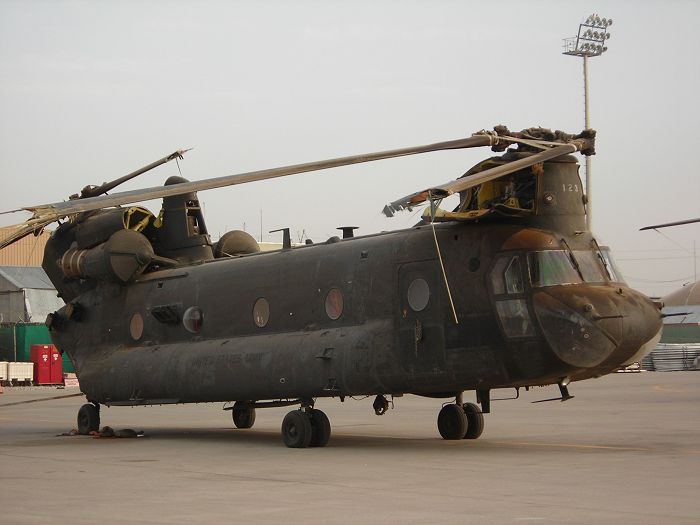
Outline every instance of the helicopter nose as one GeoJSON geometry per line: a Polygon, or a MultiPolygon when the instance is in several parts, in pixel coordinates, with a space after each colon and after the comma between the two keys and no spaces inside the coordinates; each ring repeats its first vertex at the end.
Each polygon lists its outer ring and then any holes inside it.
{"type": "Polygon", "coordinates": [[[570,366],[581,368],[599,368],[613,369],[641,358],[641,354],[651,351],[660,337],[661,321],[659,310],[645,295],[630,289],[621,287],[583,285],[571,285],[539,291],[533,296],[534,309],[547,342],[557,357],[570,366]]]}

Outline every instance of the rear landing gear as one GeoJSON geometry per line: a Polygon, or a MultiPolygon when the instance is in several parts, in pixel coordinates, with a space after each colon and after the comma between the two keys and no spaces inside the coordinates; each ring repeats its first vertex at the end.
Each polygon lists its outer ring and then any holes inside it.
{"type": "Polygon", "coordinates": [[[457,398],[457,403],[445,405],[439,412],[437,424],[440,435],[447,440],[472,439],[476,439],[481,436],[484,429],[484,420],[482,411],[479,406],[473,403],[461,403],[461,394],[457,398]]]}
{"type": "Polygon", "coordinates": [[[305,409],[293,410],[286,415],[282,423],[281,430],[283,440],[286,446],[291,448],[322,447],[326,446],[330,437],[331,432],[331,428],[329,420],[325,413],[317,409],[308,407],[305,409]]]}
{"type": "Polygon", "coordinates": [[[232,414],[232,419],[235,426],[240,429],[248,429],[253,427],[256,417],[256,413],[255,408],[251,407],[248,403],[236,402],[231,410],[232,414]]]}
{"type": "Polygon", "coordinates": [[[79,410],[77,420],[78,431],[80,435],[88,435],[91,431],[99,431],[100,421],[99,405],[89,403],[83,405],[79,410]]]}

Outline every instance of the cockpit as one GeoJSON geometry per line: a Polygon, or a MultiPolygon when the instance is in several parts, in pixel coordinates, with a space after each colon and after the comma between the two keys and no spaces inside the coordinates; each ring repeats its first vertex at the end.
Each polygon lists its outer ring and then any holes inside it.
{"type": "Polygon", "coordinates": [[[490,273],[490,282],[495,301],[496,310],[504,333],[508,338],[535,336],[535,327],[529,312],[526,290],[582,284],[591,284],[624,283],[607,246],[595,249],[583,250],[555,249],[508,253],[497,258],[490,273]]]}

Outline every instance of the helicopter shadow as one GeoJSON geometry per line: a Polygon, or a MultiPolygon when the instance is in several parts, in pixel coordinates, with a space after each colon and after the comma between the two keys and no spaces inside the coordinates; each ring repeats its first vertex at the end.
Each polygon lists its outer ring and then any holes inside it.
{"type": "MultiPolygon", "coordinates": [[[[544,455],[557,454],[618,454],[622,452],[638,452],[638,449],[619,446],[612,444],[585,444],[574,441],[552,442],[514,436],[505,440],[498,437],[483,437],[477,440],[445,440],[438,436],[409,437],[399,434],[393,436],[383,435],[338,433],[332,435],[328,445],[322,448],[308,447],[316,452],[338,450],[351,450],[358,453],[374,451],[379,452],[410,451],[441,454],[467,453],[484,455],[510,453],[517,455],[526,454],[544,455]]],[[[154,428],[145,430],[145,439],[150,443],[159,442],[190,446],[224,446],[266,449],[284,447],[279,431],[223,428],[154,428]]]]}

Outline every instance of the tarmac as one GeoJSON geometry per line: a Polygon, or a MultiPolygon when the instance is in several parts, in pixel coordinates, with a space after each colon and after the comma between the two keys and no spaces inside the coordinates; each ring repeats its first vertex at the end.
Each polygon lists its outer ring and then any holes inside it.
{"type": "MultiPolygon", "coordinates": [[[[326,448],[288,449],[281,443],[280,424],[289,408],[258,410],[254,429],[236,430],[221,404],[102,408],[102,425],[145,431],[144,437],[128,439],[57,435],[74,429],[77,411],[85,398],[74,397],[27,403],[22,402],[77,393],[77,389],[6,387],[0,398],[0,522],[8,524],[196,524],[200,523],[383,524],[673,524],[700,523],[700,372],[619,373],[569,386],[575,398],[566,402],[530,403],[559,394],[555,386],[522,391],[519,400],[494,401],[480,440],[444,441],[437,432],[436,417],[443,400],[406,396],[395,399],[394,408],[379,418],[371,409],[372,399],[320,399],[315,406],[327,412],[334,431],[326,448]]],[[[512,397],[513,390],[493,392],[494,397],[512,397]]]]}

